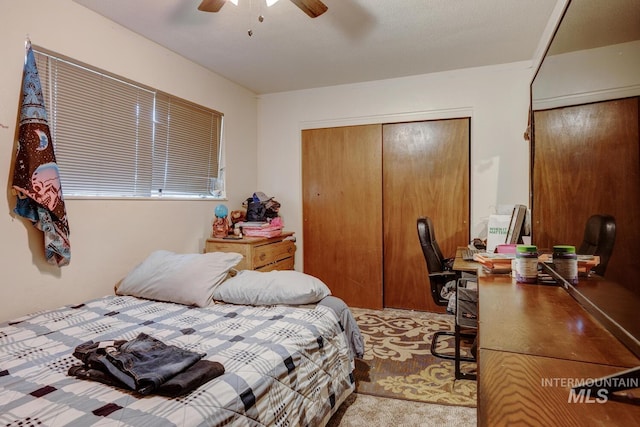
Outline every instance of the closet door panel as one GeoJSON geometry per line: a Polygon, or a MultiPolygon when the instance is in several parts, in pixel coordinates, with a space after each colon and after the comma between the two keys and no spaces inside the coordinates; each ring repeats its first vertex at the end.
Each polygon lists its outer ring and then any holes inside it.
{"type": "Polygon", "coordinates": [[[343,299],[349,306],[376,309],[382,309],[382,157],[382,125],[359,126],[306,130],[302,131],[302,162],[304,271],[323,280],[329,287],[334,295],[343,299]]]}
{"type": "Polygon", "coordinates": [[[432,218],[438,243],[445,257],[455,256],[456,247],[469,243],[469,155],[470,145],[469,132],[470,118],[394,124],[383,125],[383,170],[384,306],[388,307],[432,311],[444,311],[443,307],[435,305],[431,296],[427,269],[417,234],[416,221],[419,216],[427,216],[432,218]]]}

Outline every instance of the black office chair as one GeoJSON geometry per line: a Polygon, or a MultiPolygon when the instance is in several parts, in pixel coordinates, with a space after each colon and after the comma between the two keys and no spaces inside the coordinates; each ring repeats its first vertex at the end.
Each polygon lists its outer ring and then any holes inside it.
{"type": "Polygon", "coordinates": [[[431,294],[435,303],[440,306],[447,306],[449,300],[442,297],[442,290],[450,281],[459,279],[460,275],[452,270],[453,259],[448,258],[444,258],[435,237],[434,227],[431,219],[427,217],[420,217],[417,221],[417,227],[418,235],[422,250],[426,263],[429,276],[431,294]]]}
{"type": "MultiPolygon", "coordinates": [[[[440,306],[447,306],[450,301],[442,296],[442,289],[449,283],[453,281],[455,287],[459,286],[461,277],[459,272],[452,271],[453,259],[448,258],[444,258],[437,242],[432,221],[429,217],[420,217],[417,221],[417,231],[423,254],[426,262],[432,297],[435,303],[440,306]]],[[[463,331],[457,321],[456,326],[454,331],[437,331],[432,338],[430,350],[432,354],[437,357],[456,361],[456,379],[475,379],[475,375],[469,374],[461,373],[459,367],[459,361],[476,361],[473,357],[460,356],[460,338],[474,338],[476,334],[463,331]],[[455,355],[450,355],[437,352],[438,341],[441,336],[453,336],[455,339],[455,355]]],[[[469,279],[463,279],[464,284],[469,279]]]]}
{"type": "Polygon", "coordinates": [[[600,276],[604,276],[610,258],[613,250],[616,234],[616,224],[614,216],[603,214],[595,214],[590,217],[586,224],[583,241],[576,252],[582,255],[595,255],[600,257],[600,263],[591,270],[600,276]]]}

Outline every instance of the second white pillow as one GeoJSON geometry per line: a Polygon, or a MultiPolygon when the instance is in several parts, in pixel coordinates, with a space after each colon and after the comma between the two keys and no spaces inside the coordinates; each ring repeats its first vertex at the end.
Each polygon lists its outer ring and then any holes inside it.
{"type": "Polygon", "coordinates": [[[262,272],[251,270],[241,270],[236,276],[226,280],[214,290],[212,299],[236,304],[259,305],[274,305],[279,304],[298,305],[316,303],[326,296],[331,295],[331,291],[324,282],[313,276],[292,270],[277,270],[266,272],[262,272]]]}

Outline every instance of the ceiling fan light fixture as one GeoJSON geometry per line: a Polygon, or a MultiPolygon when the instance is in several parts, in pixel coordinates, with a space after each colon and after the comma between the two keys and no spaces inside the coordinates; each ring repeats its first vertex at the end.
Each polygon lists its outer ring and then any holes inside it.
{"type": "MultiPolygon", "coordinates": [[[[266,0],[266,3],[268,7],[272,6],[273,5],[279,1],[280,0],[266,0]]],[[[236,6],[238,5],[239,0],[228,0],[236,6]]]]}
{"type": "MultiPolygon", "coordinates": [[[[315,18],[326,12],[328,8],[321,0],[289,0],[310,17],[315,18]]],[[[198,6],[198,10],[205,12],[218,12],[223,7],[227,0],[202,0],[200,5],[198,6]]],[[[274,4],[279,0],[265,0],[268,7],[274,4]]],[[[239,0],[228,0],[232,3],[236,6],[238,6],[239,0]]]]}

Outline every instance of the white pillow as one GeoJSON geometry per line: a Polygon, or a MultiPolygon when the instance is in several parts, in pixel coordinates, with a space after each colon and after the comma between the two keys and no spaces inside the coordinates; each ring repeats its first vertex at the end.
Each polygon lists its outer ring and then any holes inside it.
{"type": "Polygon", "coordinates": [[[266,272],[262,272],[251,270],[242,270],[237,275],[226,280],[214,290],[213,299],[229,303],[251,305],[265,305],[286,304],[297,305],[315,303],[332,293],[324,282],[313,276],[292,270],[277,270],[266,272]]]}
{"type": "Polygon", "coordinates": [[[240,262],[242,255],[238,253],[231,253],[215,252],[200,254],[179,254],[164,250],[160,250],[152,253],[123,279],[117,288],[116,295],[130,295],[143,298],[204,307],[210,303],[214,289],[225,279],[230,269],[240,262]]]}

